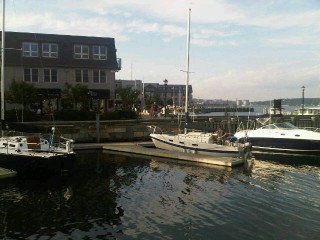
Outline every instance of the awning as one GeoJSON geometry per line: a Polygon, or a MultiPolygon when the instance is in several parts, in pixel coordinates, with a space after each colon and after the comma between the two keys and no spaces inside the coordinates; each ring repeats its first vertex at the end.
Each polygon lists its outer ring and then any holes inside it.
{"type": "Polygon", "coordinates": [[[61,89],[38,89],[38,95],[39,95],[43,98],[61,98],[61,89]]]}
{"type": "Polygon", "coordinates": [[[105,99],[109,99],[110,97],[110,91],[108,88],[107,90],[101,89],[89,89],[88,91],[88,95],[92,97],[93,98],[105,99]]]}

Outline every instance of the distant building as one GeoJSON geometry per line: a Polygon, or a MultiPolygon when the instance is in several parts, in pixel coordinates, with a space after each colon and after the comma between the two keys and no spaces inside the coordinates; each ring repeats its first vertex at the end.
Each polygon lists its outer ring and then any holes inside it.
{"type": "Polygon", "coordinates": [[[249,107],[250,105],[250,101],[248,100],[237,100],[236,105],[237,103],[237,107],[249,107]]]}
{"type": "MultiPolygon", "coordinates": [[[[179,106],[184,107],[185,105],[185,100],[186,90],[185,85],[172,85],[168,84],[166,87],[164,84],[154,83],[144,83],[140,80],[116,80],[116,89],[121,88],[129,87],[132,89],[136,89],[142,92],[142,94],[144,90],[144,96],[145,98],[149,97],[153,98],[157,96],[165,103],[165,94],[166,96],[166,100],[172,102],[175,106],[179,106]]],[[[188,102],[191,104],[193,97],[192,85],[189,85],[188,94],[189,97],[188,102]]],[[[121,98],[116,93],[115,101],[121,103],[121,98]]]]}
{"type": "MultiPolygon", "coordinates": [[[[157,94],[164,103],[166,97],[167,103],[170,99],[174,105],[177,106],[183,107],[185,106],[186,94],[186,86],[184,85],[172,85],[168,84],[166,87],[164,84],[152,83],[145,83],[144,86],[144,91],[146,96],[154,97],[157,94]]],[[[193,97],[192,85],[188,85],[188,103],[191,104],[192,102],[193,97]]]]}
{"type": "Polygon", "coordinates": [[[136,90],[141,91],[143,90],[143,84],[141,80],[124,80],[118,79],[120,80],[115,80],[115,89],[126,88],[128,87],[132,89],[132,90],[136,90]]]}
{"type": "MultiPolygon", "coordinates": [[[[122,80],[118,79],[120,80],[115,80],[115,90],[123,88],[131,88],[132,90],[136,90],[141,92],[141,95],[139,96],[140,100],[140,102],[142,102],[143,94],[142,96],[143,88],[143,84],[141,80],[122,80]]],[[[122,100],[119,94],[115,91],[115,101],[116,105],[121,104],[122,102],[122,100]]]]}
{"type": "Polygon", "coordinates": [[[61,108],[62,91],[65,87],[66,83],[73,85],[77,84],[86,85],[88,88],[88,95],[90,99],[90,107],[102,107],[105,111],[114,109],[115,72],[121,70],[121,59],[117,59],[116,52],[115,43],[113,38],[63,35],[33,33],[11,32],[6,32],[5,36],[6,40],[5,63],[5,90],[7,90],[12,81],[22,81],[33,84],[40,92],[38,105],[44,110],[50,104],[56,111],[61,108]]]}

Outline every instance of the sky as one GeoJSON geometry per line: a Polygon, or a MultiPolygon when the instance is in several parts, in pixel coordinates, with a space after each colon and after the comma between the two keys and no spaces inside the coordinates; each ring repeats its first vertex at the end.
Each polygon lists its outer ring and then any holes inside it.
{"type": "Polygon", "coordinates": [[[87,36],[110,37],[115,39],[117,57],[122,59],[122,69],[116,73],[116,79],[129,80],[141,80],[146,83],[163,83],[164,79],[168,79],[168,84],[186,84],[187,56],[188,16],[189,8],[191,9],[190,40],[190,76],[189,83],[193,88],[193,97],[204,99],[222,99],[235,100],[245,99],[256,101],[302,97],[302,86],[305,86],[305,98],[320,98],[320,0],[151,0],[6,0],[6,31],[30,32],[87,36]]]}

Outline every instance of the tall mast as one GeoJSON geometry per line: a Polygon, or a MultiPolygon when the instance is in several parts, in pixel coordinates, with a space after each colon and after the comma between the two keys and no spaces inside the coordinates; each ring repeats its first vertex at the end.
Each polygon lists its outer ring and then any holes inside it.
{"type": "Polygon", "coordinates": [[[185,109],[186,114],[188,111],[188,93],[189,77],[189,66],[190,60],[189,56],[190,46],[190,20],[191,10],[189,7],[188,24],[188,28],[187,45],[187,63],[186,80],[186,92],[185,109]]]}
{"type": "Polygon", "coordinates": [[[2,8],[3,21],[2,28],[2,36],[1,57],[2,55],[1,62],[1,119],[3,122],[4,118],[4,81],[5,76],[4,71],[5,73],[4,68],[5,50],[5,0],[2,0],[3,5],[2,8]]]}
{"type": "MultiPolygon", "coordinates": [[[[189,56],[190,46],[190,24],[191,8],[189,8],[188,21],[188,28],[187,45],[187,63],[186,80],[186,87],[185,104],[185,112],[186,120],[187,122],[188,105],[188,94],[189,76],[189,66],[190,60],[189,56]]],[[[187,129],[185,127],[184,132],[186,135],[187,129]]]]}

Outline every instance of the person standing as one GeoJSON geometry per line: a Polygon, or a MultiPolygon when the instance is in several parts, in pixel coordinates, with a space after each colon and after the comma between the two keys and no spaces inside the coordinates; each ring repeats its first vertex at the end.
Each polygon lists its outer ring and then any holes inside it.
{"type": "Polygon", "coordinates": [[[39,107],[36,112],[37,117],[40,121],[41,117],[42,112],[40,107],[39,107]]]}

